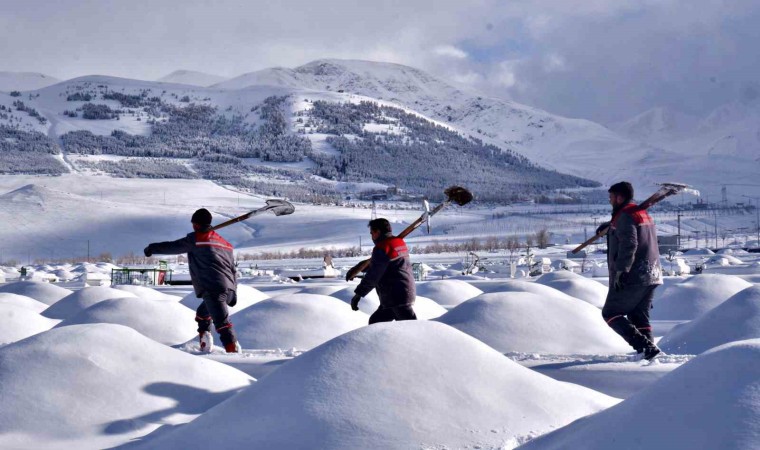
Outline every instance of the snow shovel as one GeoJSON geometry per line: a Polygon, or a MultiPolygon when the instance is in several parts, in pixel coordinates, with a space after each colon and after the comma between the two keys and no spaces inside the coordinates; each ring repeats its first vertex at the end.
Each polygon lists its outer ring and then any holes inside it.
{"type": "MultiPolygon", "coordinates": [[[[457,186],[451,186],[443,192],[447,196],[446,200],[430,210],[427,202],[424,203],[425,209],[424,213],[417,219],[396,236],[403,239],[424,223],[429,223],[430,218],[447,206],[452,203],[462,206],[472,201],[473,197],[472,193],[463,187],[457,186]]],[[[356,277],[359,273],[366,271],[370,263],[370,258],[360,262],[349,270],[346,275],[346,281],[350,281],[356,277]]]]}
{"type": "Polygon", "coordinates": [[[226,221],[211,228],[211,230],[217,230],[232,224],[236,223],[265,212],[270,211],[276,216],[288,215],[293,213],[295,210],[294,206],[290,203],[284,200],[274,199],[268,199],[264,207],[251,211],[245,214],[226,221]]]}
{"type": "MultiPolygon", "coordinates": [[[[645,210],[657,203],[670,196],[680,193],[687,193],[698,196],[700,195],[699,191],[688,185],[680,183],[665,182],[667,183],[656,183],[661,187],[653,194],[643,202],[637,206],[637,211],[645,210]]],[[[589,239],[571,251],[574,255],[600,238],[606,235],[609,229],[609,225],[601,229],[589,239]]]]}

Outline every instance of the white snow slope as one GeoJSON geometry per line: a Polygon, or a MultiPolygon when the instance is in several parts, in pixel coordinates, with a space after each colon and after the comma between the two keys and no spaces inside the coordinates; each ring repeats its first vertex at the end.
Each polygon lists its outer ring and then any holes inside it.
{"type": "Polygon", "coordinates": [[[663,337],[658,344],[666,353],[693,354],[699,354],[712,348],[729,342],[749,339],[760,338],[760,286],[756,285],[739,292],[724,302],[694,320],[676,327],[663,337]]]}
{"type": "Polygon", "coordinates": [[[466,445],[496,446],[563,425],[576,418],[592,413],[616,403],[615,399],[575,385],[560,383],[521,367],[485,345],[445,325],[433,322],[419,321],[373,325],[345,334],[294,359],[229,401],[209,411],[188,426],[167,432],[153,439],[146,438],[143,448],[203,448],[217,446],[222,435],[225,448],[330,449],[355,449],[462,448],[466,445]]]}
{"type": "Polygon", "coordinates": [[[38,449],[105,448],[127,443],[133,438],[149,433],[161,424],[174,424],[186,422],[233,395],[238,389],[248,386],[252,379],[243,373],[226,365],[189,355],[151,340],[129,328],[117,325],[93,324],[58,328],[0,348],[0,399],[0,447],[38,449]]]}
{"type": "Polygon", "coordinates": [[[604,323],[599,309],[578,299],[570,298],[547,297],[527,292],[506,292],[486,294],[464,302],[436,320],[447,324],[484,342],[502,353],[513,352],[536,352],[556,354],[594,354],[625,353],[631,350],[627,344],[604,323]]]}
{"type": "Polygon", "coordinates": [[[714,349],[685,364],[627,400],[598,414],[581,419],[561,429],[532,441],[520,448],[525,450],[604,449],[628,450],[651,449],[713,449],[756,450],[760,441],[760,365],[760,339],[735,342],[714,349]]]}

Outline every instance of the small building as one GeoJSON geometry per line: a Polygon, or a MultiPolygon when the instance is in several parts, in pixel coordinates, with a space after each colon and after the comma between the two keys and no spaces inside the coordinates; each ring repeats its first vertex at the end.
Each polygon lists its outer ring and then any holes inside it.
{"type": "Polygon", "coordinates": [[[171,284],[172,278],[172,270],[168,268],[167,261],[159,261],[159,267],[119,268],[112,269],[111,278],[111,285],[160,285],[171,284]]]}
{"type": "Polygon", "coordinates": [[[678,235],[674,235],[670,236],[658,236],[658,247],[660,255],[668,255],[672,251],[674,252],[679,250],[678,247],[678,235]]]}

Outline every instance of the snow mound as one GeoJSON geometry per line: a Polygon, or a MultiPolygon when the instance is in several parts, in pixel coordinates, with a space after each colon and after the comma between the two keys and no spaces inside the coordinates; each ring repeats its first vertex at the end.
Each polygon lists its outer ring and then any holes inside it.
{"type": "Polygon", "coordinates": [[[430,320],[438,318],[447,312],[447,310],[436,302],[426,297],[416,296],[413,308],[418,319],[421,320],[430,320]]]}
{"type": "MultiPolygon", "coordinates": [[[[229,308],[229,313],[231,316],[236,314],[246,308],[261,301],[269,298],[270,296],[250,286],[242,284],[238,284],[236,289],[237,295],[237,302],[235,306],[229,308]]],[[[194,311],[199,307],[203,300],[197,297],[194,292],[192,292],[181,299],[180,303],[194,311]]]]}
{"type": "Polygon", "coordinates": [[[183,423],[233,395],[241,388],[248,386],[253,378],[229,366],[185,353],[155,342],[127,327],[108,324],[94,324],[57,328],[7,346],[0,349],[0,371],[3,375],[0,393],[0,448],[110,448],[151,432],[160,425],[183,423]]]}
{"type": "MultiPolygon", "coordinates": [[[[367,296],[363,297],[359,304],[359,310],[364,313],[370,315],[378,309],[380,305],[378,296],[374,288],[367,296]]],[[[353,284],[353,285],[330,294],[330,296],[336,298],[346,304],[350,304],[351,299],[354,295],[354,291],[358,283],[353,284]]]]}
{"type": "Polygon", "coordinates": [[[172,300],[138,298],[119,298],[102,301],[61,322],[58,327],[82,324],[107,323],[127,326],[156,341],[168,345],[178,345],[186,342],[197,335],[197,325],[195,321],[195,312],[172,300]]]}
{"type": "Polygon", "coordinates": [[[569,271],[563,270],[545,274],[539,277],[535,282],[536,283],[552,287],[573,297],[578,298],[592,305],[600,308],[604,306],[608,291],[607,287],[598,282],[569,271]]]}
{"type": "Polygon", "coordinates": [[[534,352],[556,354],[595,354],[624,353],[631,350],[624,340],[606,325],[598,308],[576,298],[560,299],[524,292],[499,293],[484,294],[461,304],[448,312],[437,320],[453,327],[484,342],[500,352],[534,352]]]}
{"type": "Polygon", "coordinates": [[[2,333],[0,333],[0,345],[10,343],[21,340],[33,335],[49,330],[55,326],[59,321],[54,319],[50,319],[42,316],[37,312],[25,307],[14,304],[0,302],[0,317],[3,317],[3,322],[2,333]]]}
{"type": "Polygon", "coordinates": [[[526,292],[535,294],[550,298],[577,300],[577,298],[571,296],[552,287],[529,281],[508,280],[481,286],[485,293],[512,292],[526,292]]]}
{"type": "Polygon", "coordinates": [[[750,283],[736,276],[719,274],[703,274],[693,276],[680,283],[668,285],[656,299],[651,315],[653,320],[691,320],[700,316],[723,302],[735,294],[751,286],[750,283]]]}
{"type": "Polygon", "coordinates": [[[760,387],[760,338],[727,344],[697,357],[666,375],[658,381],[621,403],[598,414],[585,418],[530,442],[520,449],[528,450],[577,449],[599,450],[613,448],[617,450],[660,449],[721,449],[744,450],[756,449],[760,440],[760,409],[756,400],[760,387]]]}
{"type": "Polygon", "coordinates": [[[707,260],[707,264],[717,264],[723,266],[744,264],[743,261],[729,254],[724,254],[720,255],[716,255],[707,260]]]}
{"type": "MultiPolygon", "coordinates": [[[[415,301],[413,308],[418,319],[423,320],[430,320],[439,317],[445,313],[446,309],[431,299],[417,295],[415,301]]],[[[376,311],[380,305],[379,298],[375,290],[373,290],[359,302],[359,307],[360,311],[366,314],[370,315],[376,311]]],[[[336,298],[349,305],[354,293],[355,285],[348,288],[344,288],[329,295],[336,298]]]]}
{"type": "Polygon", "coordinates": [[[329,296],[341,290],[346,288],[342,285],[325,285],[321,286],[311,286],[301,289],[298,293],[304,294],[325,295],[329,296]]]}
{"type": "Polygon", "coordinates": [[[760,286],[756,285],[741,291],[703,315],[692,321],[678,326],[660,340],[659,345],[666,353],[689,354],[699,354],[712,348],[729,342],[749,339],[760,338],[760,286]]]}
{"type": "Polygon", "coordinates": [[[117,285],[112,288],[131,293],[138,297],[145,299],[152,299],[163,300],[180,301],[182,297],[162,293],[154,289],[145,286],[133,285],[117,285]]]}
{"type": "Polygon", "coordinates": [[[8,304],[28,309],[38,314],[48,308],[48,305],[23,295],[7,293],[0,293],[0,305],[4,304],[8,304]]]}
{"type": "Polygon", "coordinates": [[[616,399],[576,385],[561,383],[522,367],[480,342],[442,324],[424,320],[372,325],[343,335],[294,359],[237,396],[205,413],[192,424],[145,441],[148,448],[214,448],[223,435],[226,449],[352,449],[466,448],[475,443],[494,448],[517,436],[544,432],[615,404],[616,399]]]}
{"type": "Polygon", "coordinates": [[[44,311],[42,315],[51,318],[64,320],[70,318],[93,305],[99,302],[110,299],[119,298],[138,298],[135,294],[121,290],[103,286],[97,286],[95,287],[87,287],[72,293],[54,304],[44,311]]]}
{"type": "Polygon", "coordinates": [[[331,297],[311,294],[292,294],[265,300],[247,308],[234,318],[234,327],[242,347],[246,349],[284,349],[294,348],[305,350],[315,347],[339,335],[366,325],[369,321],[366,314],[353,311],[341,301],[331,297]]]}
{"type": "Polygon", "coordinates": [[[482,294],[481,290],[462,280],[437,280],[419,283],[416,285],[417,295],[429,298],[443,306],[455,306],[465,301],[482,294]]]}
{"type": "Polygon", "coordinates": [[[683,255],[690,256],[711,256],[716,254],[711,250],[707,248],[700,248],[698,249],[690,249],[684,252],[683,251],[683,255]]]}
{"type": "Polygon", "coordinates": [[[29,281],[20,281],[0,286],[0,292],[10,293],[27,296],[48,305],[52,305],[72,293],[72,291],[48,283],[29,281]]]}

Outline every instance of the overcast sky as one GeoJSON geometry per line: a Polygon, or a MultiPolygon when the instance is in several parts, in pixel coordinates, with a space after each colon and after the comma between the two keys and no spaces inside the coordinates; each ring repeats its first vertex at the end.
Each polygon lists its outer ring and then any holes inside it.
{"type": "Polygon", "coordinates": [[[99,74],[154,80],[178,69],[190,69],[230,77],[273,66],[293,67],[320,58],[348,58],[395,62],[415,66],[441,78],[473,87],[491,95],[508,98],[570,117],[582,117],[606,123],[624,119],[655,106],[665,106],[693,114],[704,114],[727,101],[751,101],[760,95],[760,3],[756,0],[632,0],[626,1],[572,0],[456,0],[413,1],[309,0],[287,1],[167,0],[0,0],[0,71],[34,71],[64,79],[82,75],[99,74]]]}

